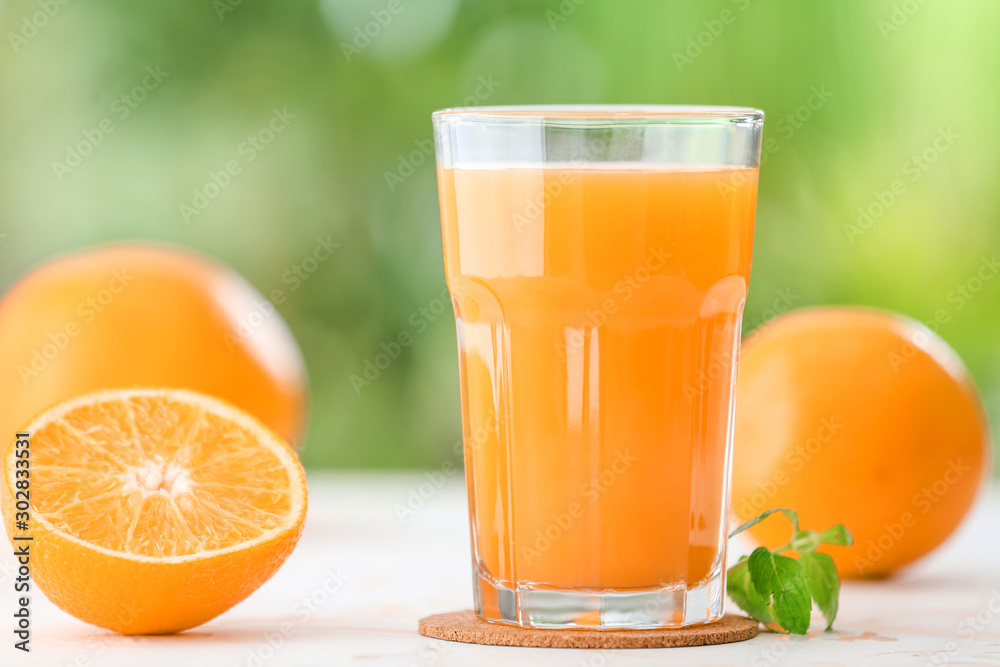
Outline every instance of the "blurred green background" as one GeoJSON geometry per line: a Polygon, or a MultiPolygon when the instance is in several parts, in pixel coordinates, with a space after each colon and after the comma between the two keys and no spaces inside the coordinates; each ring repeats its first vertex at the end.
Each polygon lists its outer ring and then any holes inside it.
{"type": "Polygon", "coordinates": [[[343,0],[162,2],[9,0],[0,5],[0,286],[6,287],[31,265],[62,251],[121,238],[159,239],[191,246],[231,264],[262,291],[288,286],[282,276],[328,235],[341,246],[280,308],[304,350],[312,382],[312,415],[304,460],[309,466],[438,467],[460,435],[454,324],[444,289],[430,118],[434,108],[481,103],[706,103],[756,106],[767,111],[765,159],[761,174],[754,270],[746,316],[748,330],[781,309],[828,303],[870,304],[931,321],[943,310],[950,318],[939,330],[967,361],[996,425],[1000,420],[1000,280],[980,282],[967,299],[957,292],[1000,247],[1000,135],[996,118],[1000,103],[1000,3],[990,1],[852,0],[801,2],[770,0],[629,1],[613,0],[343,0]],[[403,331],[415,339],[371,385],[356,391],[350,379],[403,331]],[[240,146],[267,126],[276,109],[288,115],[287,126],[251,153],[240,146]],[[232,158],[244,165],[225,187],[205,189],[232,158]],[[68,152],[83,140],[97,145],[77,162],[68,152]],[[888,200],[897,179],[906,189],[888,200]]]}

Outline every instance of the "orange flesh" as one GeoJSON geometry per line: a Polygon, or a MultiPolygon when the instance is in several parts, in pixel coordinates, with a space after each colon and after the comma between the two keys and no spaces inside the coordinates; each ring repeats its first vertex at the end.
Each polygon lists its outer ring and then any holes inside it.
{"type": "Polygon", "coordinates": [[[167,557],[199,554],[245,543],[287,522],[293,510],[289,474],[278,458],[265,448],[248,446],[257,436],[231,422],[197,407],[154,396],[134,396],[117,401],[78,406],[58,420],[48,422],[32,434],[32,484],[45,492],[33,494],[34,511],[57,530],[107,550],[140,556],[167,557]]]}

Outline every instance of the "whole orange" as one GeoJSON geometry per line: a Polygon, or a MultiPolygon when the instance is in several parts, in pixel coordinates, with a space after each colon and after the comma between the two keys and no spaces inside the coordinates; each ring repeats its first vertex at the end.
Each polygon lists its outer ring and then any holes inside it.
{"type": "Polygon", "coordinates": [[[28,272],[5,293],[0,303],[0,380],[5,388],[0,407],[0,431],[5,441],[37,413],[58,402],[93,391],[143,386],[188,389],[221,398],[253,415],[288,442],[297,443],[302,435],[307,399],[306,375],[299,347],[275,307],[234,271],[208,258],[176,247],[156,244],[125,243],[102,246],[56,258],[28,272]]]}
{"type": "MultiPolygon", "coordinates": [[[[827,548],[843,577],[882,577],[930,552],[954,531],[970,508],[988,476],[990,439],[980,399],[959,357],[940,337],[918,322],[901,315],[855,307],[803,308],[770,321],[746,340],[741,350],[735,434],[732,507],[735,520],[744,521],[771,507],[787,507],[798,511],[804,528],[821,530],[842,522],[853,532],[854,546],[827,548]]],[[[770,549],[786,544],[790,530],[783,522],[768,520],[752,528],[750,534],[770,549]]]]}

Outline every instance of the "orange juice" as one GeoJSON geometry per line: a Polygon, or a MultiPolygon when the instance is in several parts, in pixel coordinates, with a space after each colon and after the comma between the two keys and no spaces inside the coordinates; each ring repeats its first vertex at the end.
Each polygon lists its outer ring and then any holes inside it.
{"type": "Polygon", "coordinates": [[[758,169],[552,164],[542,167],[516,166],[439,169],[445,266],[457,316],[467,477],[480,612],[498,618],[502,591],[561,589],[615,591],[691,589],[723,569],[729,491],[728,469],[740,327],[750,269],[758,169]]]}

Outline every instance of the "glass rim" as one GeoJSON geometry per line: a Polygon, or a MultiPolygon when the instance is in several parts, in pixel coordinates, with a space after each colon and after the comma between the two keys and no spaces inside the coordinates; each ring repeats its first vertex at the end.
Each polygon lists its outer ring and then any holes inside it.
{"type": "Polygon", "coordinates": [[[564,123],[584,126],[630,124],[643,124],[724,125],[748,123],[763,123],[764,112],[753,107],[702,105],[613,105],[528,105],[461,107],[440,109],[432,113],[434,124],[464,122],[499,124],[564,123]]]}

